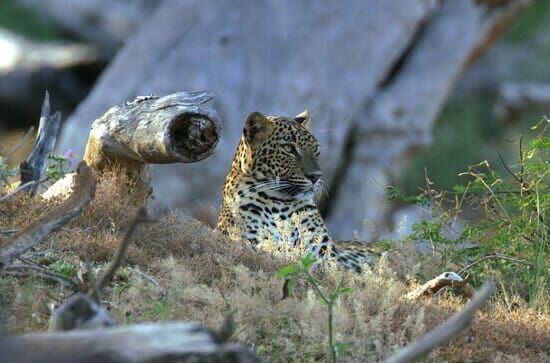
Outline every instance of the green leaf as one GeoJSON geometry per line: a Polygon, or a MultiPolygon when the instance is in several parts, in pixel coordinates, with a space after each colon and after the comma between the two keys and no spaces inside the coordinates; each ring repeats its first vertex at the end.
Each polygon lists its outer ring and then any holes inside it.
{"type": "Polygon", "coordinates": [[[300,262],[301,260],[301,265],[303,270],[309,270],[313,265],[316,261],[316,259],[311,252],[308,252],[305,256],[301,257],[300,262]]]}
{"type": "Polygon", "coordinates": [[[550,137],[543,137],[536,139],[532,140],[531,145],[533,148],[538,149],[549,149],[550,147],[550,137]]]}
{"type": "Polygon", "coordinates": [[[461,194],[461,193],[465,193],[467,189],[465,186],[461,185],[454,185],[452,189],[453,189],[454,192],[461,194]]]}
{"type": "Polygon", "coordinates": [[[282,268],[277,271],[277,278],[283,278],[287,276],[295,273],[298,272],[298,267],[293,265],[289,265],[282,268]]]}
{"type": "Polygon", "coordinates": [[[348,350],[348,346],[344,343],[338,342],[336,343],[335,343],[333,347],[335,351],[339,354],[345,354],[348,350]]]}
{"type": "Polygon", "coordinates": [[[356,290],[355,288],[349,287],[344,287],[339,290],[339,295],[350,294],[354,293],[356,290]]]}

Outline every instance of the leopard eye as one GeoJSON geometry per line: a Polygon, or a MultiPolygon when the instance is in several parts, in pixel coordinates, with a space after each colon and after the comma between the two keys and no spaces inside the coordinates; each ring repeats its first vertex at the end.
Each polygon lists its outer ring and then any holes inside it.
{"type": "Polygon", "coordinates": [[[296,149],[290,144],[283,144],[282,147],[285,152],[292,154],[296,154],[296,149]]]}

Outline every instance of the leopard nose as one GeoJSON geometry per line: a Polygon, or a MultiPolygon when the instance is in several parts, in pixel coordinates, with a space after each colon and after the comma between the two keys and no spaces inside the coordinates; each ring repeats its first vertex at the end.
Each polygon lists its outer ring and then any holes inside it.
{"type": "Polygon", "coordinates": [[[314,171],[306,174],[306,178],[308,179],[314,184],[319,180],[322,175],[322,172],[320,171],[314,171]]]}

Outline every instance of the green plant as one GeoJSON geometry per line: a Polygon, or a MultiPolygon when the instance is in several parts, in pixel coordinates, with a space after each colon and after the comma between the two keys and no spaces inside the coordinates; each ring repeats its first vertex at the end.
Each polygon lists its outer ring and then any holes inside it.
{"type": "Polygon", "coordinates": [[[45,171],[45,175],[50,179],[56,181],[64,177],[65,173],[64,168],[65,170],[65,165],[70,161],[66,156],[62,155],[55,155],[51,154],[53,155],[48,155],[48,159],[52,161],[53,163],[47,167],[45,171]]]}
{"type": "Polygon", "coordinates": [[[549,248],[548,238],[550,203],[549,165],[550,155],[550,121],[546,118],[531,129],[539,132],[524,151],[523,136],[519,140],[519,161],[509,166],[500,156],[506,175],[501,175],[487,160],[471,166],[466,171],[458,175],[469,178],[466,185],[456,185],[452,191],[437,191],[427,177],[426,188],[417,196],[405,196],[394,188],[388,188],[389,198],[399,198],[426,208],[430,211],[432,217],[417,222],[413,227],[412,240],[425,240],[430,242],[441,251],[444,268],[449,264],[461,266],[460,272],[469,271],[472,283],[478,284],[491,275],[506,281],[509,288],[525,296],[532,306],[540,305],[547,289],[546,282],[549,276],[548,252],[549,248]],[[468,224],[459,231],[449,231],[466,209],[482,211],[483,218],[475,224],[468,224]],[[460,248],[460,244],[475,241],[478,248],[460,248]]]}
{"type": "Polygon", "coordinates": [[[0,2],[0,26],[1,28],[10,30],[20,35],[39,41],[56,41],[67,37],[54,20],[46,16],[37,9],[24,6],[16,0],[4,0],[0,2]]]}
{"type": "Polygon", "coordinates": [[[355,289],[348,287],[343,287],[343,276],[333,291],[327,291],[322,288],[321,284],[311,273],[310,269],[315,264],[316,259],[310,251],[309,253],[300,258],[299,264],[286,266],[280,269],[277,273],[277,277],[287,279],[286,288],[289,293],[293,290],[296,280],[302,276],[309,282],[322,304],[326,305],[327,311],[328,343],[331,360],[334,363],[337,361],[337,355],[345,353],[347,346],[342,343],[334,343],[333,310],[336,300],[343,295],[353,293],[355,289]]]}
{"type": "Polygon", "coordinates": [[[16,176],[19,172],[19,168],[17,167],[11,167],[7,164],[5,163],[4,159],[0,157],[0,189],[2,189],[3,184],[9,185],[10,183],[9,178],[16,176]]]}
{"type": "Polygon", "coordinates": [[[57,260],[48,266],[48,269],[53,272],[66,276],[67,278],[71,278],[76,270],[76,266],[74,265],[61,260],[57,260]]]}

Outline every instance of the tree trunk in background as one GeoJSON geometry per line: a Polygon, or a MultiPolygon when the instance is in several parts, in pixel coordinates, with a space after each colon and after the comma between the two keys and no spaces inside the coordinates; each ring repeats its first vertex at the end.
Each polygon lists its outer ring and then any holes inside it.
{"type": "Polygon", "coordinates": [[[254,110],[276,115],[294,115],[306,108],[312,113],[312,128],[321,145],[322,167],[333,191],[330,210],[333,221],[349,219],[350,223],[333,230],[336,237],[343,237],[362,226],[362,218],[383,215],[389,206],[378,193],[374,199],[366,198],[372,187],[368,180],[372,175],[384,182],[389,174],[398,175],[399,166],[384,163],[401,155],[412,146],[427,142],[431,125],[455,78],[486,41],[496,15],[509,10],[517,1],[504,8],[487,9],[484,5],[473,5],[473,0],[445,3],[442,10],[438,0],[379,0],[324,2],[322,6],[314,2],[283,0],[249,1],[188,1],[164,0],[157,10],[128,42],[102,76],[91,93],[66,123],[60,142],[60,151],[72,146],[82,156],[89,126],[111,105],[141,95],[207,89],[216,95],[216,105],[222,124],[222,137],[214,155],[198,165],[154,167],[153,184],[163,202],[192,211],[201,205],[216,206],[220,204],[220,190],[241,133],[244,116],[254,110]],[[402,111],[379,118],[374,108],[390,102],[393,94],[402,111]],[[361,133],[353,150],[347,147],[354,120],[361,133]],[[349,197],[348,185],[353,185],[358,196],[345,210],[342,205],[349,197]],[[364,134],[372,129],[378,138],[382,132],[384,143],[375,143],[364,134]],[[403,134],[403,124],[414,116],[411,134],[403,134]],[[347,170],[350,181],[334,177],[347,170]],[[364,163],[361,155],[373,157],[375,161],[364,163]],[[467,13],[448,14],[453,7],[467,13]],[[427,21],[429,26],[416,39],[427,21]],[[386,127],[382,124],[388,119],[391,123],[386,127]],[[364,104],[373,104],[367,111],[364,104]]]}
{"type": "Polygon", "coordinates": [[[92,41],[108,51],[112,52],[122,45],[127,38],[136,31],[143,22],[163,0],[160,0],[71,0],[16,0],[21,4],[54,19],[58,25],[65,30],[78,36],[92,41]]]}
{"type": "Polygon", "coordinates": [[[504,7],[489,9],[469,1],[447,1],[430,22],[394,78],[380,90],[366,107],[358,112],[353,133],[353,148],[348,159],[343,161],[347,167],[347,172],[341,178],[335,203],[331,207],[334,213],[329,226],[342,239],[357,237],[361,239],[377,237],[390,218],[388,208],[381,207],[387,204],[385,186],[396,182],[406,160],[410,158],[414,149],[430,143],[432,126],[459,75],[497,38],[509,22],[529,1],[512,1],[504,7]],[[373,232],[372,225],[376,226],[378,230],[373,232]]]}

